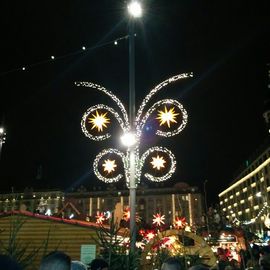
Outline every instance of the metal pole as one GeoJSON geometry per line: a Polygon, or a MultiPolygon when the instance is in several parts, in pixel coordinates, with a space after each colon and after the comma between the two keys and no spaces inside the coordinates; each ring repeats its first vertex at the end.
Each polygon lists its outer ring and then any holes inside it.
{"type": "Polygon", "coordinates": [[[205,180],[204,183],[204,197],[205,209],[205,213],[206,223],[208,236],[209,238],[209,226],[208,213],[207,198],[206,188],[206,184],[208,181],[209,180],[205,180]]]}
{"type": "MultiPolygon", "coordinates": [[[[136,247],[136,163],[135,165],[136,159],[135,157],[136,153],[136,145],[130,147],[130,162],[129,166],[130,170],[129,189],[130,201],[130,252],[134,254],[136,247]]],[[[131,132],[135,133],[135,78],[135,55],[134,32],[135,21],[132,18],[129,23],[129,118],[131,126],[131,132]]]]}

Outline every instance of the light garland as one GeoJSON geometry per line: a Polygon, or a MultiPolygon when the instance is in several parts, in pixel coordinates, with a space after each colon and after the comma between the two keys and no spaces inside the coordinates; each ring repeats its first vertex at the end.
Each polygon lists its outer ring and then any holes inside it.
{"type": "Polygon", "coordinates": [[[150,173],[147,173],[144,175],[148,180],[156,182],[161,182],[165,181],[170,178],[175,171],[176,169],[176,162],[175,157],[171,151],[164,147],[162,147],[154,146],[147,150],[142,156],[140,160],[140,166],[141,164],[140,171],[141,172],[142,167],[144,164],[145,160],[148,156],[154,152],[162,152],[168,155],[169,156],[171,165],[169,171],[164,175],[159,177],[151,175],[150,173]]]}
{"type": "Polygon", "coordinates": [[[144,109],[147,104],[149,101],[153,96],[154,95],[166,86],[177,81],[181,79],[189,78],[193,77],[193,72],[188,72],[190,73],[184,73],[173,76],[166,80],[162,82],[153,88],[145,98],[139,108],[138,111],[136,119],[136,122],[139,123],[144,109]]]}
{"type": "Polygon", "coordinates": [[[121,157],[122,160],[125,165],[125,156],[123,153],[116,149],[105,149],[97,155],[94,161],[93,166],[94,172],[97,177],[97,178],[106,183],[110,183],[117,182],[124,176],[121,174],[116,175],[118,176],[112,177],[106,177],[102,175],[101,174],[98,169],[99,166],[98,165],[102,157],[108,154],[115,154],[121,157]]]}
{"type": "Polygon", "coordinates": [[[93,135],[88,131],[86,127],[87,119],[88,119],[90,114],[95,111],[98,110],[105,110],[109,111],[112,115],[114,115],[118,122],[119,122],[120,126],[124,132],[128,130],[128,128],[125,124],[122,119],[116,111],[110,107],[107,106],[103,104],[97,104],[97,105],[90,107],[84,114],[82,118],[81,125],[82,130],[85,135],[86,136],[91,139],[97,141],[105,140],[106,139],[110,137],[111,135],[108,133],[101,135],[93,135]]]}
{"type": "MultiPolygon", "coordinates": [[[[256,221],[262,214],[266,209],[270,209],[270,205],[269,207],[267,202],[265,202],[263,208],[258,212],[257,216],[249,220],[241,221],[236,217],[234,218],[233,222],[240,224],[247,225],[249,225],[255,223],[256,221]]],[[[232,210],[230,212],[231,214],[235,214],[236,215],[232,210]]]]}
{"type": "Polygon", "coordinates": [[[186,111],[183,107],[182,104],[175,100],[171,99],[165,99],[157,102],[147,111],[145,115],[142,119],[140,123],[136,126],[138,136],[140,137],[142,133],[142,131],[149,117],[153,112],[157,110],[157,108],[165,104],[168,104],[176,106],[181,112],[182,116],[182,122],[178,127],[178,128],[172,131],[169,131],[165,132],[158,129],[156,132],[156,135],[167,137],[170,137],[180,133],[185,127],[187,123],[187,120],[188,116],[186,111]]]}
{"type": "MultiPolygon", "coordinates": [[[[170,158],[170,167],[164,175],[158,177],[146,172],[144,175],[148,180],[156,182],[161,182],[170,178],[176,169],[176,164],[175,157],[171,151],[163,147],[154,146],[149,149],[140,157],[139,146],[142,133],[144,127],[151,114],[155,111],[157,111],[160,106],[164,105],[164,111],[158,111],[159,113],[157,119],[161,120],[160,125],[166,122],[169,128],[171,128],[170,123],[174,123],[177,127],[169,131],[163,131],[157,128],[156,135],[166,137],[170,137],[180,133],[186,127],[188,115],[181,103],[173,99],[164,99],[157,102],[148,109],[143,117],[142,114],[150,99],[158,92],[166,86],[179,80],[182,79],[193,77],[193,73],[185,73],[170,77],[152,89],[142,102],[141,106],[139,108],[134,125],[136,130],[136,143],[134,147],[135,159],[135,171],[136,187],[140,182],[142,171],[146,158],[151,154],[155,152],[163,152],[170,158]],[[180,114],[181,116],[181,122],[177,124],[176,116],[180,114]],[[170,105],[170,109],[168,111],[166,105],[170,105]],[[175,107],[179,109],[179,113],[175,111],[175,107]]],[[[113,108],[103,104],[100,104],[90,107],[84,114],[82,118],[81,125],[83,133],[89,138],[96,141],[100,141],[109,138],[111,134],[103,132],[103,128],[105,129],[110,122],[110,119],[105,117],[107,113],[100,114],[97,110],[100,110],[110,112],[117,120],[124,134],[128,134],[131,130],[131,123],[129,121],[127,112],[122,102],[110,91],[104,87],[94,83],[81,81],[82,82],[75,82],[75,86],[81,86],[96,89],[104,93],[114,101],[121,113],[121,117],[113,108]],[[91,116],[90,120],[93,128],[97,128],[102,134],[98,135],[91,134],[91,130],[87,126],[90,114],[91,116]],[[95,118],[103,116],[103,119],[95,119],[95,118]],[[98,120],[103,121],[101,124],[98,120]],[[97,113],[93,114],[94,110],[97,113]]],[[[119,181],[123,176],[121,173],[116,176],[110,177],[102,175],[99,169],[99,161],[107,154],[115,154],[121,157],[123,163],[126,183],[129,188],[130,180],[130,150],[128,147],[125,154],[115,149],[106,149],[97,155],[94,161],[93,166],[95,175],[103,182],[110,183],[119,181]]],[[[165,167],[166,161],[158,155],[152,162],[153,168],[159,170],[165,167]]],[[[113,170],[110,170],[106,167],[109,164],[103,164],[103,165],[109,174],[116,168],[117,164],[113,161],[113,170]]]]}
{"type": "Polygon", "coordinates": [[[125,125],[127,130],[130,130],[130,127],[128,119],[128,115],[126,110],[122,102],[110,91],[104,87],[97,84],[96,84],[89,82],[75,82],[75,85],[78,86],[82,86],[92,88],[102,92],[109,96],[117,105],[119,108],[123,116],[124,120],[123,119],[124,125],[125,125]]]}

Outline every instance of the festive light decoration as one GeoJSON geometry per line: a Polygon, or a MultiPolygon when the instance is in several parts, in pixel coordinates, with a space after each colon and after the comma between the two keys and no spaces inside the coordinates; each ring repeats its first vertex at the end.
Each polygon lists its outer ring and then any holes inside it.
{"type": "Polygon", "coordinates": [[[155,169],[159,170],[162,168],[165,168],[165,165],[164,165],[166,162],[162,156],[160,157],[158,154],[157,157],[153,157],[152,160],[152,162],[149,162],[153,165],[153,169],[157,168],[155,169]]]}
{"type": "Polygon", "coordinates": [[[138,136],[141,136],[143,128],[144,128],[145,124],[149,118],[159,107],[166,104],[169,105],[173,105],[178,108],[181,113],[182,121],[177,128],[171,131],[163,131],[158,129],[155,134],[160,136],[167,137],[171,137],[180,133],[185,127],[187,123],[187,120],[188,116],[186,111],[183,107],[182,104],[175,100],[169,99],[164,99],[166,100],[161,100],[157,102],[146,112],[144,116],[138,124],[137,128],[137,132],[138,136]]]}
{"type": "Polygon", "coordinates": [[[179,115],[179,113],[175,113],[175,109],[174,107],[169,110],[168,110],[166,106],[164,106],[164,111],[158,111],[158,117],[155,119],[158,119],[160,123],[160,127],[161,126],[166,123],[169,128],[170,128],[171,122],[173,123],[177,123],[176,118],[177,115],[179,115]]]}
{"type": "Polygon", "coordinates": [[[165,215],[161,215],[160,213],[155,214],[157,215],[153,215],[154,219],[153,217],[153,224],[158,226],[162,226],[160,225],[165,224],[164,219],[165,221],[165,215]]]}
{"type": "Polygon", "coordinates": [[[102,166],[104,167],[104,171],[107,171],[109,173],[113,172],[117,166],[115,163],[115,160],[112,160],[109,159],[105,160],[102,166]]]}
{"type": "Polygon", "coordinates": [[[147,241],[149,241],[155,237],[156,235],[155,231],[153,230],[147,230],[145,234],[145,239],[146,237],[147,241]]]}
{"type": "Polygon", "coordinates": [[[258,213],[256,216],[257,217],[252,218],[249,220],[242,221],[237,218],[235,213],[231,210],[230,212],[233,216],[233,213],[235,217],[233,221],[233,222],[238,224],[238,225],[242,224],[245,225],[249,225],[255,223],[258,218],[262,215],[265,210],[270,209],[270,207],[267,202],[265,202],[263,207],[262,208],[258,213]]]}
{"type": "Polygon", "coordinates": [[[97,130],[102,132],[103,131],[103,127],[107,128],[107,124],[110,123],[110,119],[106,117],[107,113],[108,112],[99,114],[98,110],[96,110],[96,115],[92,114],[92,115],[93,116],[88,118],[88,122],[92,124],[92,129],[97,128],[97,130]]]}
{"type": "MultiPolygon", "coordinates": [[[[162,152],[169,156],[170,162],[170,167],[167,173],[160,177],[151,175],[150,173],[146,173],[144,176],[151,181],[156,182],[161,182],[165,181],[170,178],[175,171],[176,167],[176,164],[175,157],[172,153],[171,151],[166,148],[162,147],[159,147],[155,146],[156,147],[152,147],[145,152],[142,156],[140,161],[140,165],[142,166],[144,163],[146,158],[151,154],[155,152],[162,152]]],[[[141,168],[140,167],[140,172],[141,170],[141,168]]]]}
{"type": "MultiPolygon", "coordinates": [[[[177,100],[171,99],[164,99],[155,103],[146,111],[146,106],[154,95],[167,86],[179,80],[193,77],[193,73],[184,73],[172,77],[164,81],[151,90],[145,98],[139,108],[136,117],[134,125],[135,125],[133,144],[135,156],[135,171],[136,185],[139,183],[146,158],[150,155],[154,155],[151,162],[153,169],[162,170],[168,163],[168,168],[164,169],[164,174],[156,176],[147,171],[144,175],[148,180],[156,182],[161,182],[170,178],[175,171],[176,167],[176,163],[175,158],[171,151],[166,148],[157,146],[152,147],[141,155],[139,150],[141,136],[146,123],[151,115],[155,113],[158,116],[154,118],[159,121],[160,126],[167,125],[166,131],[160,129],[156,130],[156,135],[166,137],[170,137],[180,133],[185,127],[187,123],[187,112],[177,100]],[[168,160],[164,158],[168,156],[168,160]],[[162,157],[160,153],[164,154],[162,157]]],[[[128,134],[132,134],[131,125],[129,121],[127,112],[122,102],[110,91],[104,87],[90,82],[75,82],[75,86],[80,86],[92,88],[102,92],[113,100],[118,109],[117,111],[110,107],[103,104],[99,104],[91,107],[84,113],[81,123],[82,130],[86,136],[93,140],[99,141],[107,139],[112,135],[105,132],[105,129],[110,122],[110,118],[108,117],[108,113],[116,118],[124,135],[128,134]],[[96,129],[100,134],[92,133],[96,129]],[[88,125],[92,125],[90,129],[88,125]]],[[[130,144],[124,154],[116,149],[105,149],[95,157],[93,166],[95,175],[101,180],[107,183],[117,182],[124,176],[120,173],[115,176],[104,175],[104,172],[110,173],[116,172],[116,168],[120,168],[116,160],[106,159],[102,165],[104,168],[103,172],[100,171],[100,162],[108,153],[109,155],[116,154],[121,158],[123,165],[126,182],[129,188],[130,168],[130,144]]]]}
{"type": "Polygon", "coordinates": [[[106,219],[104,215],[104,213],[99,213],[101,214],[97,214],[96,219],[96,223],[102,225],[100,224],[104,224],[103,223],[106,219]]]}
{"type": "Polygon", "coordinates": [[[174,227],[178,229],[182,229],[186,227],[187,225],[186,218],[184,217],[180,218],[182,217],[176,217],[174,224],[174,227]]]}
{"type": "Polygon", "coordinates": [[[94,161],[93,166],[94,172],[98,179],[105,182],[106,183],[111,183],[119,181],[123,176],[122,174],[119,174],[113,177],[105,176],[101,175],[101,174],[98,169],[100,160],[105,156],[108,154],[113,155],[113,154],[118,155],[123,161],[126,165],[125,156],[123,153],[116,149],[105,149],[97,155],[94,161]]]}

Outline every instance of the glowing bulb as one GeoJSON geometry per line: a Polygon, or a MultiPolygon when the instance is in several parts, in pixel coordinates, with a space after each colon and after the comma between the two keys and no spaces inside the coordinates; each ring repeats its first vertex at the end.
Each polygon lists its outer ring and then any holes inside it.
{"type": "Polygon", "coordinates": [[[152,160],[152,162],[150,162],[152,165],[154,170],[156,168],[158,170],[162,169],[160,168],[165,168],[165,165],[164,165],[166,162],[162,156],[160,157],[158,154],[157,157],[153,157],[152,160]]]}
{"type": "Polygon", "coordinates": [[[137,1],[132,1],[128,6],[128,11],[131,16],[135,18],[137,18],[142,16],[142,9],[141,4],[137,1]]]}
{"type": "Polygon", "coordinates": [[[53,56],[51,56],[51,59],[54,60],[56,58],[53,56]]]}
{"type": "Polygon", "coordinates": [[[108,159],[103,162],[105,163],[101,165],[104,167],[104,171],[107,171],[109,173],[113,172],[117,166],[115,163],[115,160],[112,160],[108,159]]]}
{"type": "Polygon", "coordinates": [[[129,147],[135,144],[136,142],[136,138],[134,134],[132,133],[125,133],[121,138],[121,140],[123,144],[124,145],[128,147],[129,147]]]}
{"type": "Polygon", "coordinates": [[[114,40],[114,45],[118,45],[117,39],[115,42],[114,40]]]}
{"type": "Polygon", "coordinates": [[[0,134],[3,134],[4,132],[4,128],[1,127],[0,130],[0,134]]]}
{"type": "Polygon", "coordinates": [[[84,46],[83,45],[82,50],[86,50],[86,47],[84,46]]]}

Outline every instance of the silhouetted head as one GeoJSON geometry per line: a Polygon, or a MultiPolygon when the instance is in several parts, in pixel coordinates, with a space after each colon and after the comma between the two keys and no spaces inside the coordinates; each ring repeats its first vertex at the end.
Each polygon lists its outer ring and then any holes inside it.
{"type": "Polygon", "coordinates": [[[105,260],[101,259],[94,259],[90,264],[90,269],[93,270],[108,270],[108,264],[105,260]]]}
{"type": "Polygon", "coordinates": [[[86,270],[88,269],[86,265],[80,261],[72,261],[71,264],[71,270],[86,270]]]}
{"type": "Polygon", "coordinates": [[[167,259],[163,262],[163,263],[161,267],[161,270],[181,270],[181,264],[179,260],[175,258],[169,258],[167,259]]]}
{"type": "Polygon", "coordinates": [[[70,270],[71,268],[71,261],[70,257],[66,254],[62,252],[58,251],[53,251],[55,252],[52,252],[47,255],[42,259],[39,270],[70,270]]]}

